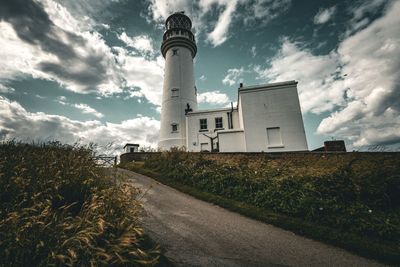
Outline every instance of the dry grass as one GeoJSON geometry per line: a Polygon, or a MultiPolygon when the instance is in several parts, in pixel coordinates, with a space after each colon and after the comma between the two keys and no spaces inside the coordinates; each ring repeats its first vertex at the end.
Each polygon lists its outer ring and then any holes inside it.
{"type": "Polygon", "coordinates": [[[0,144],[0,266],[46,266],[50,265],[83,266],[153,266],[157,264],[160,256],[159,248],[151,243],[145,235],[140,223],[141,204],[139,200],[141,193],[122,178],[95,166],[90,147],[69,146],[56,143],[33,145],[18,143],[12,141],[0,144]]]}

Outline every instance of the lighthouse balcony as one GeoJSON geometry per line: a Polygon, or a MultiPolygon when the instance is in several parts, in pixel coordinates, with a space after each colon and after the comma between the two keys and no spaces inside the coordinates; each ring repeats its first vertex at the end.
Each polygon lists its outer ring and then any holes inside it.
{"type": "Polygon", "coordinates": [[[189,31],[185,29],[179,29],[175,28],[166,31],[163,36],[163,41],[165,41],[175,37],[182,37],[188,39],[193,42],[195,42],[195,38],[192,32],[189,31]]]}

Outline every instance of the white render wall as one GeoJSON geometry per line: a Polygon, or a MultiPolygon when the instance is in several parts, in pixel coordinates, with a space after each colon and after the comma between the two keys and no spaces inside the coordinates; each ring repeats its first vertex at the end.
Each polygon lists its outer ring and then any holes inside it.
{"type": "Polygon", "coordinates": [[[304,127],[297,90],[297,82],[291,81],[260,86],[244,87],[239,89],[239,112],[243,118],[243,127],[245,135],[245,140],[246,152],[258,152],[303,151],[308,150],[304,127]],[[272,146],[268,143],[267,132],[267,128],[279,127],[282,141],[282,146],[272,146]]]}
{"type": "MultiPolygon", "coordinates": [[[[197,152],[201,152],[201,144],[207,143],[206,150],[211,151],[211,139],[203,135],[206,134],[207,136],[214,137],[218,135],[215,128],[215,117],[222,117],[223,123],[223,130],[228,130],[228,117],[227,112],[231,112],[231,108],[227,108],[225,109],[211,110],[207,111],[207,110],[195,112],[191,113],[186,116],[187,136],[187,141],[186,145],[187,151],[197,152]],[[207,131],[200,131],[200,119],[207,119],[207,124],[208,128],[207,131]]],[[[238,114],[237,109],[233,109],[233,127],[238,127],[238,114]]],[[[213,141],[217,142],[218,138],[213,141]]]]}
{"type": "Polygon", "coordinates": [[[161,114],[160,136],[159,147],[162,149],[169,149],[172,147],[181,147],[186,145],[186,126],[185,111],[188,102],[193,111],[197,110],[197,101],[195,91],[195,87],[192,52],[188,48],[181,46],[175,46],[168,50],[165,56],[165,68],[163,90],[163,94],[161,114]],[[172,88],[179,88],[179,97],[173,97],[172,95],[172,88]],[[172,124],[174,123],[178,124],[178,132],[172,132],[172,124]],[[173,55],[173,49],[178,49],[178,55],[173,55]]]}
{"type": "Polygon", "coordinates": [[[218,131],[219,149],[220,152],[246,152],[246,147],[244,135],[244,131],[241,129],[230,129],[232,130],[228,130],[218,131]]]}

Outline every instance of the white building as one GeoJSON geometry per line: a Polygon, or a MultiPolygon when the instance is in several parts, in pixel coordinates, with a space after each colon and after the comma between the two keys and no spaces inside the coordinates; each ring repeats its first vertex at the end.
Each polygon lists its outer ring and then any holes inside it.
{"type": "Polygon", "coordinates": [[[297,82],[292,81],[245,87],[241,84],[238,90],[238,99],[237,106],[228,108],[207,110],[197,110],[197,91],[194,81],[193,60],[197,51],[194,37],[191,31],[191,20],[182,13],[175,13],[166,19],[167,30],[164,35],[161,50],[166,61],[165,70],[161,116],[161,123],[159,147],[165,150],[174,147],[184,147],[189,151],[252,152],[262,152],[304,151],[308,150],[299,100],[297,90],[297,82]]]}
{"type": "Polygon", "coordinates": [[[126,153],[130,153],[139,152],[139,144],[136,144],[126,143],[124,147],[123,148],[125,152],[126,153]]]}

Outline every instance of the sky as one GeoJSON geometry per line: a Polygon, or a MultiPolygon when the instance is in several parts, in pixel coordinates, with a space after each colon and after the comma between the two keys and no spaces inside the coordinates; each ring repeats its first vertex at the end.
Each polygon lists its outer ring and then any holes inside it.
{"type": "Polygon", "coordinates": [[[183,11],[192,19],[198,50],[194,63],[199,109],[230,106],[230,102],[236,102],[239,83],[250,85],[296,80],[309,149],[319,148],[325,140],[344,139],[349,150],[363,151],[380,145],[399,151],[400,140],[400,0],[349,0],[345,1],[319,0],[170,0],[0,0],[0,140],[13,139],[32,142],[59,140],[64,143],[94,143],[112,153],[119,152],[127,141],[155,147],[158,140],[164,61],[160,51],[165,19],[174,12],[183,11]]]}

